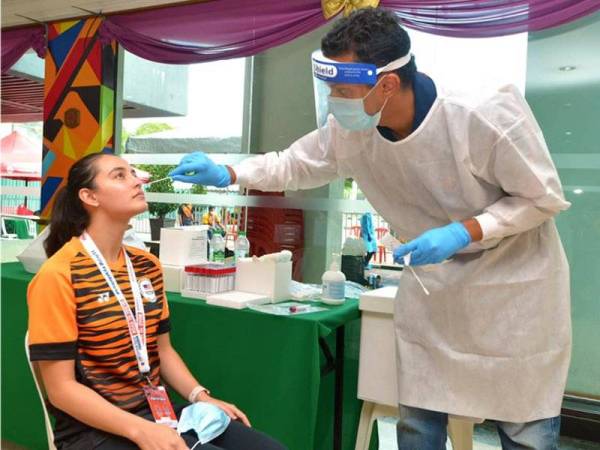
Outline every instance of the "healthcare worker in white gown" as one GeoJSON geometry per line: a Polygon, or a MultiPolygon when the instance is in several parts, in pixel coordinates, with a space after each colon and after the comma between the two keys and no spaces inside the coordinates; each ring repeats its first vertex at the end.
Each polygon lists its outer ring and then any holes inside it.
{"type": "Polygon", "coordinates": [[[322,40],[322,51],[312,55],[319,128],[296,141],[287,150],[250,157],[234,167],[217,165],[201,152],[187,155],[172,173],[173,179],[221,187],[236,183],[244,187],[275,191],[315,188],[342,176],[354,178],[374,208],[407,243],[394,250],[395,261],[410,253],[411,264],[431,294],[427,296],[409,271],[402,277],[395,305],[399,407],[398,442],[400,450],[445,449],[447,414],[495,420],[504,449],[558,449],[559,418],[569,362],[571,345],[569,269],[553,217],[569,207],[540,129],[525,100],[514,86],[505,86],[488,98],[472,100],[443,93],[429,77],[416,71],[415,59],[410,53],[410,39],[391,12],[380,9],[363,9],[339,21],[322,40]]]}

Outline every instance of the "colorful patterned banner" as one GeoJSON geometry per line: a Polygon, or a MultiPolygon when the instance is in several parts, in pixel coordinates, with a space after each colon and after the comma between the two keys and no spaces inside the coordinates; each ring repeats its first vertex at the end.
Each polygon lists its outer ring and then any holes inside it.
{"type": "Polygon", "coordinates": [[[116,43],[102,44],[98,36],[98,30],[101,24],[102,18],[93,18],[84,20],[70,21],[50,24],[48,28],[48,49],[45,60],[44,139],[41,206],[43,218],[49,218],[53,204],[52,199],[67,177],[69,169],[74,162],[87,154],[100,151],[108,153],[113,153],[116,68],[116,43]]]}

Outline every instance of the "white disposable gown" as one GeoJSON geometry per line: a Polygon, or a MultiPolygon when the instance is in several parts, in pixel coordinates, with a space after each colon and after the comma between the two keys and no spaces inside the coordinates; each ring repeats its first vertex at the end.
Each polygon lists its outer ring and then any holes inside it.
{"type": "Polygon", "coordinates": [[[267,190],[291,190],[318,187],[338,177],[353,177],[375,209],[381,214],[402,239],[412,239],[432,228],[477,216],[483,231],[483,241],[472,244],[445,264],[415,268],[432,295],[426,296],[411,273],[403,275],[396,300],[395,317],[398,359],[398,391],[400,404],[459,415],[515,422],[526,422],[559,415],[567,376],[571,345],[569,269],[553,216],[569,207],[541,131],[526,102],[516,88],[508,85],[486,100],[471,102],[440,93],[422,124],[409,136],[395,143],[383,138],[377,130],[354,132],[343,130],[331,119],[329,145],[321,148],[317,130],[303,137],[281,153],[273,152],[245,160],[235,167],[240,185],[267,190]]]}

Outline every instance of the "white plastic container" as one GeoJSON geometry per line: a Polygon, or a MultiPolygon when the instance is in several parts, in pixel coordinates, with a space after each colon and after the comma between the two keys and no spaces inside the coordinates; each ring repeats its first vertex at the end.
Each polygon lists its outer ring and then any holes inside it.
{"type": "Polygon", "coordinates": [[[222,236],[219,232],[215,231],[210,241],[211,262],[222,263],[224,262],[225,248],[225,242],[222,236]]]}
{"type": "Polygon", "coordinates": [[[223,292],[225,293],[212,294],[207,297],[207,304],[237,309],[242,309],[247,307],[250,305],[263,305],[271,302],[270,298],[265,295],[236,291],[223,292]]]}
{"type": "Polygon", "coordinates": [[[265,295],[273,302],[289,300],[291,297],[290,291],[292,268],[292,261],[279,262],[274,258],[265,258],[261,260],[253,258],[243,258],[236,262],[237,270],[235,282],[235,290],[239,291],[265,295]]]}
{"type": "Polygon", "coordinates": [[[345,300],[345,286],[346,278],[344,273],[340,271],[339,264],[335,259],[330,266],[330,270],[325,272],[322,277],[322,302],[326,304],[335,305],[342,304],[345,300]]]}
{"type": "Polygon", "coordinates": [[[246,236],[246,232],[240,232],[235,242],[235,257],[236,261],[240,259],[248,256],[250,248],[250,243],[246,236]]]}

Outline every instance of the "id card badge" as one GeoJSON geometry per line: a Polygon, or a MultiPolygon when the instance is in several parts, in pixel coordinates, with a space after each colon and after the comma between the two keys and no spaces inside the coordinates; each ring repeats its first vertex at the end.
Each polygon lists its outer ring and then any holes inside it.
{"type": "Polygon", "coordinates": [[[163,386],[144,386],[143,390],[151,410],[153,416],[156,423],[167,425],[172,428],[177,428],[178,422],[174,411],[165,389],[163,386]]]}

